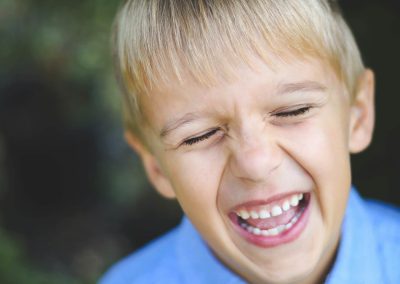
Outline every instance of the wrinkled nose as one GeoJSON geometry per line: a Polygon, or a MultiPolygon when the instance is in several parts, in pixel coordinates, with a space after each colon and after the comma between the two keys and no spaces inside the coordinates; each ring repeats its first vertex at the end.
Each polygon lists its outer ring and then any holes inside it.
{"type": "Polygon", "coordinates": [[[230,167],[234,176],[243,180],[257,183],[262,182],[266,182],[274,171],[279,168],[282,162],[284,154],[283,150],[275,140],[271,139],[265,139],[259,138],[257,139],[247,140],[247,142],[239,143],[232,148],[230,160],[230,167]]]}

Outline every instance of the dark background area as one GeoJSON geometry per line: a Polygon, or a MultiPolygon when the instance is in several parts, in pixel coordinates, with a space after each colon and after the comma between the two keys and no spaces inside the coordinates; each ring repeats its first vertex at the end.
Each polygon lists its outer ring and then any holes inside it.
{"type": "MultiPolygon", "coordinates": [[[[0,272],[0,283],[8,284],[33,283],[94,283],[111,263],[164,232],[179,222],[182,213],[175,202],[162,199],[150,188],[137,158],[123,141],[120,113],[120,97],[113,77],[109,46],[109,38],[111,23],[120,1],[100,0],[87,1],[15,0],[1,0],[0,5],[0,272]]],[[[354,183],[363,195],[400,205],[400,94],[399,90],[400,42],[400,1],[364,1],[340,1],[346,18],[354,32],[367,66],[375,70],[377,82],[376,94],[377,116],[376,131],[372,145],[366,152],[352,157],[354,183]]]]}

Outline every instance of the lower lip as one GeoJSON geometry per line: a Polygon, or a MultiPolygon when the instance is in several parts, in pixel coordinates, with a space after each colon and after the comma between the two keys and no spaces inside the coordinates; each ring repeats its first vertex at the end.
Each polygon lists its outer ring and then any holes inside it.
{"type": "Polygon", "coordinates": [[[299,237],[304,230],[308,222],[310,213],[311,201],[311,196],[310,194],[307,206],[303,210],[300,217],[294,225],[290,228],[275,236],[269,236],[255,235],[242,228],[239,224],[236,216],[232,216],[231,219],[233,221],[235,230],[245,239],[250,243],[264,248],[269,248],[277,246],[294,241],[299,237]]]}

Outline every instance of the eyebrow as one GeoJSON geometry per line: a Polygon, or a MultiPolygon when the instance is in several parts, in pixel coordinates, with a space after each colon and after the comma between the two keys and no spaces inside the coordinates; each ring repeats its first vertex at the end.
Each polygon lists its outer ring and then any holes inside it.
{"type": "Polygon", "coordinates": [[[199,118],[199,113],[191,112],[192,113],[187,113],[180,118],[176,120],[172,120],[169,122],[167,122],[165,126],[161,129],[160,136],[162,138],[166,136],[172,131],[183,125],[187,124],[199,118]]]}
{"type": "MultiPolygon", "coordinates": [[[[300,81],[302,82],[288,83],[282,83],[278,85],[276,94],[279,95],[288,94],[301,91],[306,92],[323,91],[327,90],[325,86],[315,81],[300,81]]],[[[162,138],[166,137],[169,133],[178,128],[186,124],[188,124],[200,117],[200,114],[196,112],[187,113],[180,118],[176,120],[172,119],[171,121],[167,122],[165,126],[161,129],[160,133],[160,137],[162,138]]]]}
{"type": "Polygon", "coordinates": [[[323,85],[315,81],[302,81],[300,82],[279,84],[277,88],[277,94],[279,95],[286,94],[303,91],[304,92],[314,92],[314,91],[318,92],[325,91],[327,88],[323,85]]]}

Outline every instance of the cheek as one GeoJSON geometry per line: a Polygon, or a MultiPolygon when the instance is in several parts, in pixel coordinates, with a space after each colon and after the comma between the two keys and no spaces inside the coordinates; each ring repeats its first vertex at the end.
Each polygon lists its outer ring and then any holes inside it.
{"type": "Polygon", "coordinates": [[[349,155],[347,147],[347,141],[346,128],[340,119],[323,119],[325,120],[311,121],[296,129],[296,131],[291,132],[287,140],[291,145],[294,158],[310,176],[314,183],[318,206],[319,206],[324,223],[333,230],[340,224],[341,217],[344,211],[349,189],[351,182],[351,175],[349,155]]]}
{"type": "Polygon", "coordinates": [[[168,165],[170,180],[177,196],[179,202],[186,214],[195,218],[196,212],[201,212],[201,215],[205,215],[215,213],[216,208],[216,204],[220,181],[223,172],[224,164],[224,158],[220,151],[211,149],[204,151],[184,153],[168,159],[169,161],[173,161],[168,165]]]}
{"type": "Polygon", "coordinates": [[[347,146],[347,134],[345,125],[340,118],[332,116],[335,114],[325,114],[310,120],[286,132],[285,141],[290,148],[289,152],[293,153],[293,158],[297,160],[314,179],[317,184],[321,180],[336,180],[349,170],[349,154],[347,146]]]}

